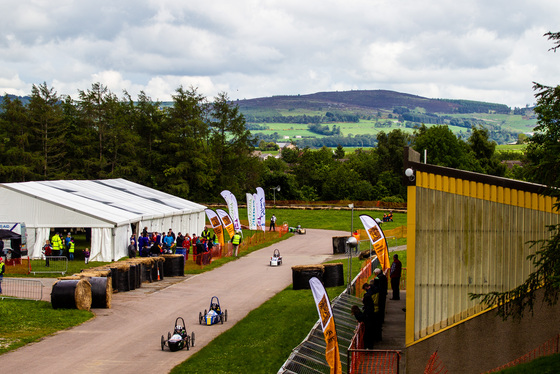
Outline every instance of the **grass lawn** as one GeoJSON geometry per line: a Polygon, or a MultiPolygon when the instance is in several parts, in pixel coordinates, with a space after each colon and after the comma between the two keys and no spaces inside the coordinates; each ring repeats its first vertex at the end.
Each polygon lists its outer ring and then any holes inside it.
{"type": "Polygon", "coordinates": [[[0,314],[1,318],[0,329],[0,354],[13,350],[61,330],[78,325],[88,320],[93,317],[93,313],[89,311],[85,311],[74,309],[53,309],[50,302],[8,299],[4,299],[0,301],[0,314]]]}

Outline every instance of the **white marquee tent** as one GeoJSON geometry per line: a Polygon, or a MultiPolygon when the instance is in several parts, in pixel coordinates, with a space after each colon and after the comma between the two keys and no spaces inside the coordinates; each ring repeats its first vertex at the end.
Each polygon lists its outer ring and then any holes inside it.
{"type": "Polygon", "coordinates": [[[91,228],[91,261],[109,261],[116,260],[127,255],[127,249],[133,226],[139,231],[148,226],[148,231],[167,232],[170,227],[176,233],[201,233],[205,224],[205,206],[122,179],[109,179],[107,180],[73,180],[41,181],[0,184],[0,222],[24,222],[27,228],[27,246],[30,258],[40,258],[42,246],[49,237],[49,230],[57,228],[91,228]]]}

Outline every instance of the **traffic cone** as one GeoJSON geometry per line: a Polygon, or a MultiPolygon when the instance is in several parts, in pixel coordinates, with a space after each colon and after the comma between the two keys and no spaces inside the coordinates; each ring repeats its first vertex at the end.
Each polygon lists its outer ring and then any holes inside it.
{"type": "Polygon", "coordinates": [[[160,275],[159,266],[158,267],[158,272],[157,273],[158,277],[158,281],[162,280],[160,279],[160,275]]]}

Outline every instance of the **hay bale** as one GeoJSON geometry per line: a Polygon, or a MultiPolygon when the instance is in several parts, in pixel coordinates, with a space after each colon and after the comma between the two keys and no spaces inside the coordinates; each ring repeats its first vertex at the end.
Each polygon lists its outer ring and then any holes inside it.
{"type": "Polygon", "coordinates": [[[110,279],[106,277],[92,277],[89,281],[91,285],[92,303],[91,308],[111,308],[112,294],[112,289],[110,279]]]}
{"type": "Polygon", "coordinates": [[[90,310],[92,303],[91,283],[84,278],[78,280],[76,279],[60,280],[54,283],[51,294],[51,303],[54,309],[64,308],[69,309],[90,310]]]}
{"type": "Polygon", "coordinates": [[[345,285],[344,284],[343,263],[325,263],[324,265],[323,282],[325,287],[333,287],[345,285]]]}
{"type": "Polygon", "coordinates": [[[320,264],[318,265],[300,265],[292,267],[293,290],[306,289],[310,289],[309,280],[313,277],[317,277],[322,283],[323,279],[324,266],[320,264]]]}

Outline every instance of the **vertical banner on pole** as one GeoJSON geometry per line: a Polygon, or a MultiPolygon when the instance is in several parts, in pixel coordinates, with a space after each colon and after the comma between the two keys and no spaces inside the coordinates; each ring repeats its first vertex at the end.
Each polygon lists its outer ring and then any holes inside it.
{"type": "Polygon", "coordinates": [[[316,277],[312,277],[309,282],[313,295],[320,319],[323,332],[326,344],[325,356],[326,360],[330,367],[330,374],[341,374],[342,372],[339,349],[333,313],[331,307],[326,291],[322,283],[316,277]]]}
{"type": "Polygon", "coordinates": [[[249,227],[250,230],[257,230],[257,221],[254,196],[253,194],[246,193],[247,207],[247,212],[249,227]]]}
{"type": "Polygon", "coordinates": [[[263,231],[266,231],[266,216],[265,199],[265,195],[264,190],[260,187],[256,187],[258,199],[257,206],[258,213],[260,217],[261,225],[263,231]]]}
{"type": "Polygon", "coordinates": [[[217,213],[224,227],[228,233],[230,238],[232,238],[235,233],[235,231],[232,220],[228,213],[221,209],[216,209],[216,213],[217,213]]]}
{"type": "Polygon", "coordinates": [[[384,234],[378,223],[370,216],[365,214],[359,216],[366,230],[379,261],[382,268],[383,272],[390,267],[390,262],[388,254],[388,247],[386,239],[384,234]]]}
{"type": "Polygon", "coordinates": [[[223,190],[221,193],[222,198],[223,197],[227,204],[229,213],[233,221],[233,224],[235,231],[241,230],[241,227],[239,219],[237,200],[234,194],[227,190],[223,190]]]}
{"type": "Polygon", "coordinates": [[[222,224],[219,218],[216,213],[213,210],[209,209],[205,209],[205,212],[210,222],[214,232],[215,233],[219,243],[223,248],[224,245],[224,238],[222,224]]]}

